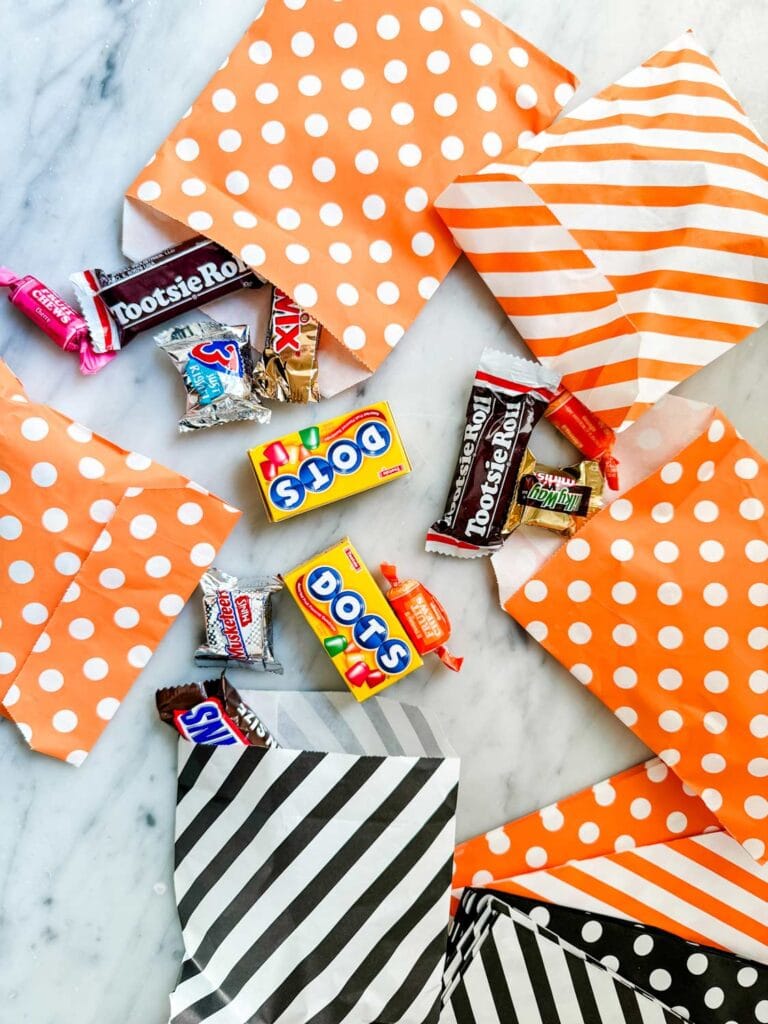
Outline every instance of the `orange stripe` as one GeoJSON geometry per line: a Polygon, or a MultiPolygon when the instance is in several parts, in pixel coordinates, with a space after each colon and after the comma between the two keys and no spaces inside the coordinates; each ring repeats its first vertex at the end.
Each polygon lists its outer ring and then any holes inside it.
{"type": "Polygon", "coordinates": [[[632,313],[632,321],[638,330],[654,332],[704,340],[726,341],[734,345],[753,332],[754,328],[742,325],[734,325],[666,315],[654,313],[632,313]]]}
{"type": "Polygon", "coordinates": [[[474,228],[479,229],[505,227],[533,227],[559,225],[558,220],[548,207],[533,202],[528,206],[512,206],[477,209],[441,209],[441,214],[450,228],[474,228]]]}
{"type": "Polygon", "coordinates": [[[703,275],[692,272],[672,270],[649,271],[632,275],[615,275],[608,278],[617,291],[625,293],[651,288],[665,290],[686,292],[763,304],[768,304],[768,285],[745,280],[703,275]]]}
{"type": "Polygon", "coordinates": [[[730,232],[723,232],[711,229],[686,227],[663,231],[644,232],[597,229],[571,229],[572,236],[586,249],[627,250],[645,250],[671,246],[683,246],[724,250],[738,254],[764,257],[768,251],[764,237],[730,232]]]}
{"type": "Polygon", "coordinates": [[[558,336],[542,339],[527,339],[527,343],[539,358],[554,357],[572,351],[590,344],[634,332],[634,325],[626,317],[621,316],[608,323],[569,336],[558,336]]]}
{"type": "Polygon", "coordinates": [[[712,945],[712,940],[680,924],[676,919],[648,906],[643,902],[580,870],[575,865],[566,865],[551,874],[582,892],[599,900],[642,923],[655,925],[673,933],[699,942],[712,945]]]}
{"type": "Polygon", "coordinates": [[[645,412],[652,408],[654,403],[635,403],[631,406],[626,406],[619,408],[605,409],[601,409],[598,415],[600,419],[609,426],[615,429],[619,428],[625,420],[636,421],[645,412]]]}
{"type": "Polygon", "coordinates": [[[570,250],[523,252],[471,253],[471,260],[478,273],[551,271],[569,269],[590,269],[593,265],[582,249],[572,249],[570,250]]]}
{"type": "Polygon", "coordinates": [[[664,130],[736,135],[761,146],[759,138],[753,130],[728,117],[688,113],[650,111],[646,114],[630,113],[618,113],[595,119],[578,119],[574,131],[589,131],[628,126],[641,129],[664,130]]]}
{"type": "MultiPolygon", "coordinates": [[[[734,109],[743,114],[743,110],[726,89],[713,83],[704,83],[682,80],[682,81],[646,86],[631,86],[616,84],[603,92],[598,98],[611,101],[622,100],[652,100],[676,96],[693,96],[697,97],[721,99],[729,103],[734,109]]],[[[559,128],[560,121],[555,127],[559,128]]]]}
{"type": "Polygon", "coordinates": [[[641,377],[648,377],[656,379],[672,380],[679,382],[690,376],[698,367],[660,360],[638,359],[631,358],[620,362],[595,367],[587,370],[570,373],[563,376],[563,385],[573,392],[595,387],[629,382],[641,377]]]}
{"type": "Polygon", "coordinates": [[[670,207],[682,207],[693,204],[705,203],[768,214],[768,201],[751,193],[709,185],[664,185],[582,184],[578,183],[548,184],[537,183],[534,187],[536,194],[548,204],[612,205],[670,207]]]}
{"type": "Polygon", "coordinates": [[[679,50],[671,51],[662,49],[642,63],[644,67],[670,68],[682,63],[691,63],[703,66],[713,71],[717,74],[717,70],[710,57],[692,48],[686,48],[679,50]]]}
{"type": "Polygon", "coordinates": [[[548,148],[538,159],[545,162],[589,162],[637,159],[638,151],[641,151],[643,160],[652,161],[719,164],[748,171],[761,178],[765,177],[768,172],[765,165],[743,154],[729,153],[721,153],[711,149],[681,149],[651,146],[641,141],[626,142],[614,140],[598,143],[586,143],[577,141],[572,145],[548,148]]]}
{"type": "MultiPolygon", "coordinates": [[[[685,856],[717,874],[728,879],[757,898],[768,902],[768,882],[753,875],[738,865],[732,863],[713,851],[692,841],[685,848],[685,856]]],[[[764,941],[768,944],[768,924],[766,924],[765,937],[764,941]]]]}
{"type": "Polygon", "coordinates": [[[497,297],[498,302],[509,316],[543,316],[561,313],[572,313],[589,312],[608,307],[615,303],[615,294],[611,291],[595,293],[591,292],[559,295],[511,297],[497,297]]]}
{"type": "MultiPolygon", "coordinates": [[[[631,869],[634,873],[662,889],[675,895],[733,928],[759,940],[760,931],[755,920],[726,903],[690,884],[680,875],[673,873],[645,860],[630,850],[626,855],[631,862],[631,869]]],[[[724,874],[721,869],[718,874],[724,874]]]]}

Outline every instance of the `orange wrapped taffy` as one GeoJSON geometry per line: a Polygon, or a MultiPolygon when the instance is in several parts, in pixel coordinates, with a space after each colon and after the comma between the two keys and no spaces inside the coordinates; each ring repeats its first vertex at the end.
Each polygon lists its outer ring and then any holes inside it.
{"type": "Polygon", "coordinates": [[[446,666],[453,671],[459,671],[463,663],[463,658],[452,655],[444,646],[450,638],[451,625],[446,611],[434,595],[415,579],[399,580],[396,566],[383,562],[380,566],[382,574],[390,585],[386,598],[420,655],[435,653],[446,666]]]}

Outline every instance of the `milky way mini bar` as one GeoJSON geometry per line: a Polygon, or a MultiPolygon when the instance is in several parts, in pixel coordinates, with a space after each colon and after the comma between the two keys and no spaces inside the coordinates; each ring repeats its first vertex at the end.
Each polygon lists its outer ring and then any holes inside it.
{"type": "Polygon", "coordinates": [[[110,352],[120,349],[139,333],[157,326],[184,312],[212,301],[240,288],[259,287],[264,283],[245,263],[215,242],[200,236],[196,237],[116,272],[109,273],[97,268],[83,270],[70,276],[90,332],[94,352],[110,352]]]}

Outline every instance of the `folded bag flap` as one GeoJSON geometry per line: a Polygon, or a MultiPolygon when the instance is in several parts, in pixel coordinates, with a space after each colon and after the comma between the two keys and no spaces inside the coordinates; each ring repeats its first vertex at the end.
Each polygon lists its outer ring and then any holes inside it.
{"type": "Polygon", "coordinates": [[[454,176],[511,147],[522,130],[537,131],[549,124],[573,92],[574,76],[486,12],[454,0],[444,0],[422,9],[404,0],[378,0],[365,4],[311,0],[295,10],[271,0],[153,159],[128,189],[127,196],[214,238],[274,282],[323,323],[367,370],[373,371],[389,353],[458,257],[456,247],[430,203],[454,176]]]}
{"type": "Polygon", "coordinates": [[[239,512],[187,479],[141,455],[124,450],[45,405],[30,402],[3,371],[4,388],[0,398],[0,450],[3,464],[0,500],[0,570],[11,583],[0,590],[0,695],[6,716],[12,717],[32,748],[79,765],[192,592],[200,576],[236,522],[239,512]]]}

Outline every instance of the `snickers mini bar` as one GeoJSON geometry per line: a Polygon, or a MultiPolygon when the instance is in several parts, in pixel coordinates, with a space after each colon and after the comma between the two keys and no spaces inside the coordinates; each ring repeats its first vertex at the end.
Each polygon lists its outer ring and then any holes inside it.
{"type": "Polygon", "coordinates": [[[283,581],[336,668],[357,700],[362,702],[400,680],[423,664],[414,644],[348,537],[319,554],[282,576],[283,581]]]}
{"type": "Polygon", "coordinates": [[[203,682],[192,682],[162,689],[156,692],[156,706],[161,720],[174,727],[183,738],[195,744],[253,746],[267,748],[277,746],[273,737],[252,709],[245,703],[237,690],[230,684],[223,674],[220,678],[203,682]]]}
{"type": "Polygon", "coordinates": [[[268,518],[274,523],[348,497],[407,475],[411,467],[388,404],[379,402],[277,439],[252,449],[248,453],[268,518]]]}
{"type": "Polygon", "coordinates": [[[513,499],[521,464],[535,426],[554,397],[560,381],[559,375],[535,362],[490,349],[484,349],[475,377],[467,408],[464,432],[445,511],[428,531],[426,550],[466,558],[490,555],[502,545],[504,524],[513,499]]]}
{"type": "Polygon", "coordinates": [[[198,236],[116,272],[108,273],[100,269],[86,269],[70,276],[90,332],[94,350],[99,353],[115,351],[123,347],[138,334],[241,288],[258,287],[264,283],[244,262],[210,239],[198,236]]]}

